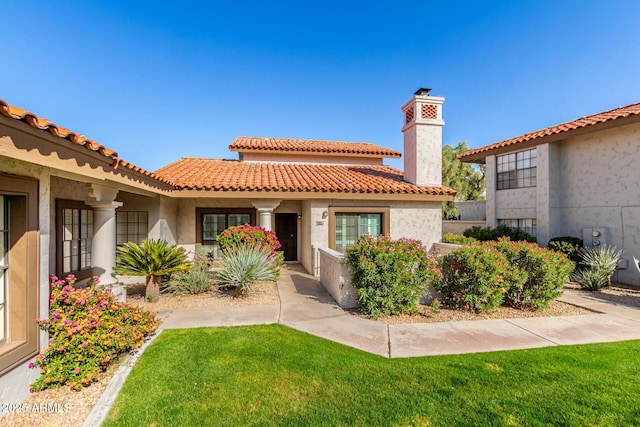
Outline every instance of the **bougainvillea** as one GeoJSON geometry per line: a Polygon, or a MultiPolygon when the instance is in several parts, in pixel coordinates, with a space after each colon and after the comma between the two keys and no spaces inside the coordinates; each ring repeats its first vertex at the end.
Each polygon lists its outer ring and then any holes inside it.
{"type": "Polygon", "coordinates": [[[244,244],[258,247],[264,251],[268,251],[275,265],[279,266],[283,264],[284,260],[282,251],[277,251],[282,247],[276,236],[275,232],[267,230],[261,227],[246,224],[244,225],[231,227],[225,230],[218,236],[217,240],[220,247],[223,252],[230,250],[234,247],[244,244]]]}
{"type": "Polygon", "coordinates": [[[151,335],[157,328],[160,323],[154,313],[116,301],[110,289],[100,290],[96,288],[97,277],[84,289],[75,289],[73,285],[76,279],[72,274],[63,279],[52,276],[50,286],[49,319],[36,319],[40,327],[49,333],[48,345],[29,367],[40,368],[41,376],[32,384],[31,391],[54,388],[67,384],[75,390],[79,390],[97,380],[101,372],[122,355],[142,345],[146,336],[151,335]]]}

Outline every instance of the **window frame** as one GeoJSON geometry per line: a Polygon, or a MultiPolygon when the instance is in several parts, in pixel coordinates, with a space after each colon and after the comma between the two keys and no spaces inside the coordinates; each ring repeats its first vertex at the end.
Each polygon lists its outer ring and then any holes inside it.
{"type": "MultiPolygon", "coordinates": [[[[89,278],[98,274],[97,270],[93,265],[93,247],[91,247],[90,254],[92,258],[89,267],[84,269],[68,271],[63,271],[63,261],[64,223],[64,209],[77,209],[90,211],[94,212],[93,208],[82,201],[62,199],[56,199],[56,271],[59,277],[63,277],[69,274],[73,274],[78,280],[89,278]]],[[[88,239],[92,241],[95,231],[92,226],[92,236],[88,239]]],[[[95,227],[95,222],[92,223],[95,227]]]]}
{"type": "Polygon", "coordinates": [[[128,210],[121,210],[123,211],[116,210],[116,248],[121,246],[125,243],[118,243],[120,236],[126,236],[125,242],[133,242],[137,244],[141,244],[145,239],[148,239],[149,233],[149,212],[141,210],[140,211],[128,210]],[[141,223],[140,220],[140,213],[146,214],[146,228],[142,240],[137,240],[135,241],[130,239],[130,236],[135,234],[138,238],[138,239],[142,236],[139,232],[141,223]],[[125,215],[127,217],[124,223],[126,227],[125,233],[119,233],[119,225],[123,223],[117,218],[125,215]],[[137,219],[135,223],[129,222],[129,214],[137,214],[137,219]],[[129,230],[129,224],[136,224],[137,231],[138,232],[134,233],[129,230]]]}
{"type": "Polygon", "coordinates": [[[537,148],[530,149],[496,156],[496,190],[501,190],[537,187],[537,148]],[[528,167],[524,167],[525,163],[528,163],[528,167]],[[502,170],[504,165],[506,170],[502,170]],[[535,165],[531,166],[533,162],[535,165]]]}
{"type": "Polygon", "coordinates": [[[249,225],[256,226],[256,210],[251,208],[196,208],[196,248],[203,247],[203,214],[226,214],[225,224],[228,224],[228,214],[250,214],[250,221],[249,225]]]}
{"type": "Polygon", "coordinates": [[[9,253],[8,286],[6,324],[7,337],[5,342],[0,344],[0,376],[35,356],[39,350],[39,329],[34,319],[38,317],[40,297],[40,272],[38,187],[39,183],[36,179],[0,174],[0,193],[9,198],[9,253]]]}
{"type": "Polygon", "coordinates": [[[501,218],[496,220],[498,226],[502,225],[506,225],[513,228],[516,228],[529,234],[533,237],[537,239],[537,218],[501,218]],[[532,221],[531,226],[527,226],[523,225],[523,221],[532,221]],[[510,221],[517,221],[515,226],[506,222],[510,221]],[[531,231],[534,230],[534,232],[531,231]]]}
{"type": "Polygon", "coordinates": [[[329,216],[329,248],[336,251],[336,214],[346,213],[351,214],[381,214],[381,235],[390,234],[390,208],[386,207],[344,207],[334,206],[328,208],[329,216]]]}

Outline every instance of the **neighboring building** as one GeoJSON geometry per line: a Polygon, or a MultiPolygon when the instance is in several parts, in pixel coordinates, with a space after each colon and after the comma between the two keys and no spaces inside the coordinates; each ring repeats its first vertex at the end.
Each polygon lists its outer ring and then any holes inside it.
{"type": "Polygon", "coordinates": [[[503,224],[520,228],[534,235],[541,246],[546,246],[550,238],[564,236],[583,238],[585,245],[610,244],[624,250],[623,257],[616,279],[622,283],[640,285],[640,275],[632,259],[640,257],[640,102],[585,117],[472,150],[458,156],[461,161],[486,164],[486,225],[492,227],[503,224]]]}
{"type": "Polygon", "coordinates": [[[421,90],[404,106],[405,172],[383,165],[383,158],[399,158],[401,153],[370,144],[287,139],[238,137],[229,147],[239,154],[239,160],[183,159],[152,173],[122,160],[115,151],[30,113],[0,100],[0,262],[0,401],[16,403],[27,397],[29,385],[38,374],[26,366],[46,345],[46,335],[38,330],[35,319],[48,317],[49,276],[73,273],[84,279],[97,274],[103,284],[111,283],[117,245],[146,238],[163,239],[192,250],[201,245],[215,249],[217,235],[229,226],[248,223],[274,230],[283,245],[286,260],[301,262],[307,270],[317,272],[313,248],[331,248],[341,251],[364,233],[418,238],[429,248],[441,238],[441,201],[452,200],[456,191],[441,186],[441,156],[442,98],[430,97],[427,90],[421,90]]]}

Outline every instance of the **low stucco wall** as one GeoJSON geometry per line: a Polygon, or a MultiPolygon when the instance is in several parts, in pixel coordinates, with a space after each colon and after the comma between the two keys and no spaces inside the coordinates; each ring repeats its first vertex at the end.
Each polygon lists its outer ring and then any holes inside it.
{"type": "Polygon", "coordinates": [[[442,233],[451,233],[459,235],[462,235],[464,231],[475,226],[485,227],[486,225],[485,221],[470,221],[448,220],[442,220],[442,233]]]}
{"type": "Polygon", "coordinates": [[[433,249],[432,254],[437,255],[446,255],[461,247],[462,246],[454,244],[446,243],[435,243],[433,249]]]}
{"type": "Polygon", "coordinates": [[[351,272],[345,260],[344,254],[335,251],[327,248],[319,248],[320,260],[320,283],[330,294],[342,308],[354,308],[359,306],[358,299],[358,293],[351,283],[351,272]]]}

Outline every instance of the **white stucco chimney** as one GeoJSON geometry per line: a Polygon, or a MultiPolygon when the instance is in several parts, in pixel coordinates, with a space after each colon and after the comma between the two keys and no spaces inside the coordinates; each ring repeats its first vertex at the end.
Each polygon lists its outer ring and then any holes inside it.
{"type": "Polygon", "coordinates": [[[409,101],[401,107],[404,114],[404,125],[402,129],[404,136],[404,180],[415,185],[428,186],[440,186],[442,182],[442,127],[445,123],[442,119],[442,105],[445,99],[428,95],[431,89],[420,88],[409,101]]]}

